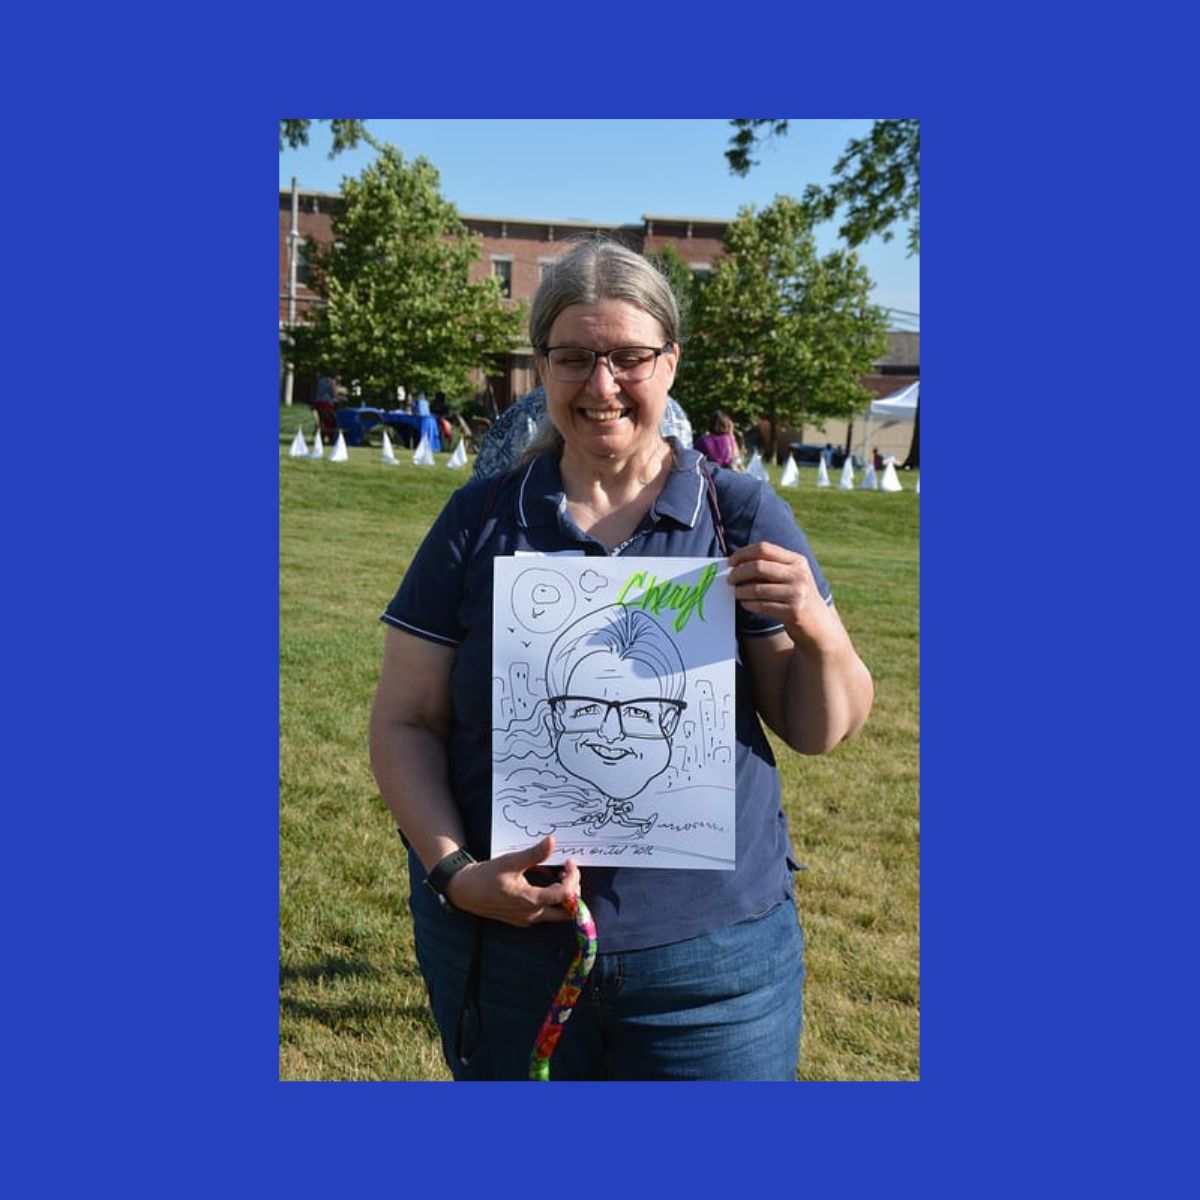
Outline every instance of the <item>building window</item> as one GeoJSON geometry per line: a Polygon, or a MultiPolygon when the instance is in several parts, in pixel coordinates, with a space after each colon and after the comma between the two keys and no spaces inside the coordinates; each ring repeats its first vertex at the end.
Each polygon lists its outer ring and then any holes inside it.
{"type": "Polygon", "coordinates": [[[298,239],[296,245],[296,281],[298,285],[308,286],[310,282],[310,267],[306,241],[298,239]]]}
{"type": "Polygon", "coordinates": [[[502,297],[511,299],[512,293],[512,268],[513,264],[511,258],[499,258],[493,257],[492,261],[493,273],[500,283],[502,297]]]}

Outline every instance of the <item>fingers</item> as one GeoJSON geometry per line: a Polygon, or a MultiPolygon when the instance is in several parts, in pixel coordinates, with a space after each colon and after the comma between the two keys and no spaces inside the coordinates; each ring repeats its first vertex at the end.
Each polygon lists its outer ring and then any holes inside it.
{"type": "Polygon", "coordinates": [[[766,542],[760,542],[737,550],[730,557],[729,583],[734,587],[737,600],[756,612],[760,606],[799,608],[816,589],[809,565],[804,556],[766,542]]]}
{"type": "Polygon", "coordinates": [[[522,872],[536,866],[548,858],[553,851],[554,843],[553,835],[548,835],[542,840],[527,848],[509,853],[492,860],[499,869],[522,872]]]}
{"type": "Polygon", "coordinates": [[[573,859],[567,859],[557,880],[544,886],[530,882],[525,873],[536,867],[554,852],[554,836],[548,836],[531,846],[467,868],[454,877],[452,884],[457,885],[456,893],[450,896],[452,903],[476,914],[521,927],[543,922],[572,921],[572,915],[562,906],[569,896],[579,894],[581,883],[579,867],[573,859]]]}

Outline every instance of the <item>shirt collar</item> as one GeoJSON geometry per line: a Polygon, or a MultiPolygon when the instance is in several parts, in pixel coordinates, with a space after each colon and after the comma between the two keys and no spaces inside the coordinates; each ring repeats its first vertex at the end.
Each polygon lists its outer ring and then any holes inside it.
{"type": "MultiPolygon", "coordinates": [[[[671,438],[674,462],[663,488],[651,508],[651,518],[668,517],[688,528],[695,528],[704,499],[705,482],[699,466],[702,455],[671,438]]],[[[535,459],[520,473],[517,497],[518,522],[522,528],[557,525],[559,511],[566,506],[558,459],[555,454],[544,454],[535,459]]]]}

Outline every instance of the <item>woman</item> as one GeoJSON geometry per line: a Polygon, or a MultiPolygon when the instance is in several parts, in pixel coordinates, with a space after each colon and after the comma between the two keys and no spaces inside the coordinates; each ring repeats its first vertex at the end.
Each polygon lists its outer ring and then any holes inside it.
{"type": "Polygon", "coordinates": [[[720,410],[716,410],[713,415],[708,433],[695,440],[695,447],[716,465],[728,468],[733,466],[740,453],[731,418],[720,410]]]}
{"type": "Polygon", "coordinates": [[[872,706],[872,682],[832,606],[827,585],[785,503],[754,479],[702,466],[701,456],[659,433],[665,405],[680,359],[678,311],[668,284],[642,257],[611,242],[593,239],[576,247],[546,275],[533,302],[529,325],[549,418],[521,467],[492,481],[472,482],[454,494],[428,534],[383,618],[390,625],[371,722],[371,754],[376,780],[410,848],[411,897],[417,955],[449,1065],[457,1079],[525,1079],[534,1038],[575,945],[565,899],[581,890],[598,924],[601,953],[550,1065],[554,1079],[794,1079],[801,1023],[802,941],[792,897],[792,864],[777,772],[759,717],[799,753],[822,753],[858,731],[872,706]],[[730,871],[579,867],[536,869],[553,853],[553,836],[490,861],[492,557],[520,552],[724,557],[739,607],[736,703],[736,870],[730,871]]]}

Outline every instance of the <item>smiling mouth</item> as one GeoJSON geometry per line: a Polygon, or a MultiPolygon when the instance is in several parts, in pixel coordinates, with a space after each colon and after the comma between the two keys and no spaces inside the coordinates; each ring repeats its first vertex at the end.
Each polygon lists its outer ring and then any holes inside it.
{"type": "Polygon", "coordinates": [[[589,742],[584,745],[605,763],[618,763],[624,758],[633,754],[632,750],[627,747],[611,746],[589,742]]]}
{"type": "Polygon", "coordinates": [[[579,412],[586,420],[597,423],[606,423],[615,421],[628,414],[629,409],[619,408],[600,410],[581,408],[579,412]]]}

